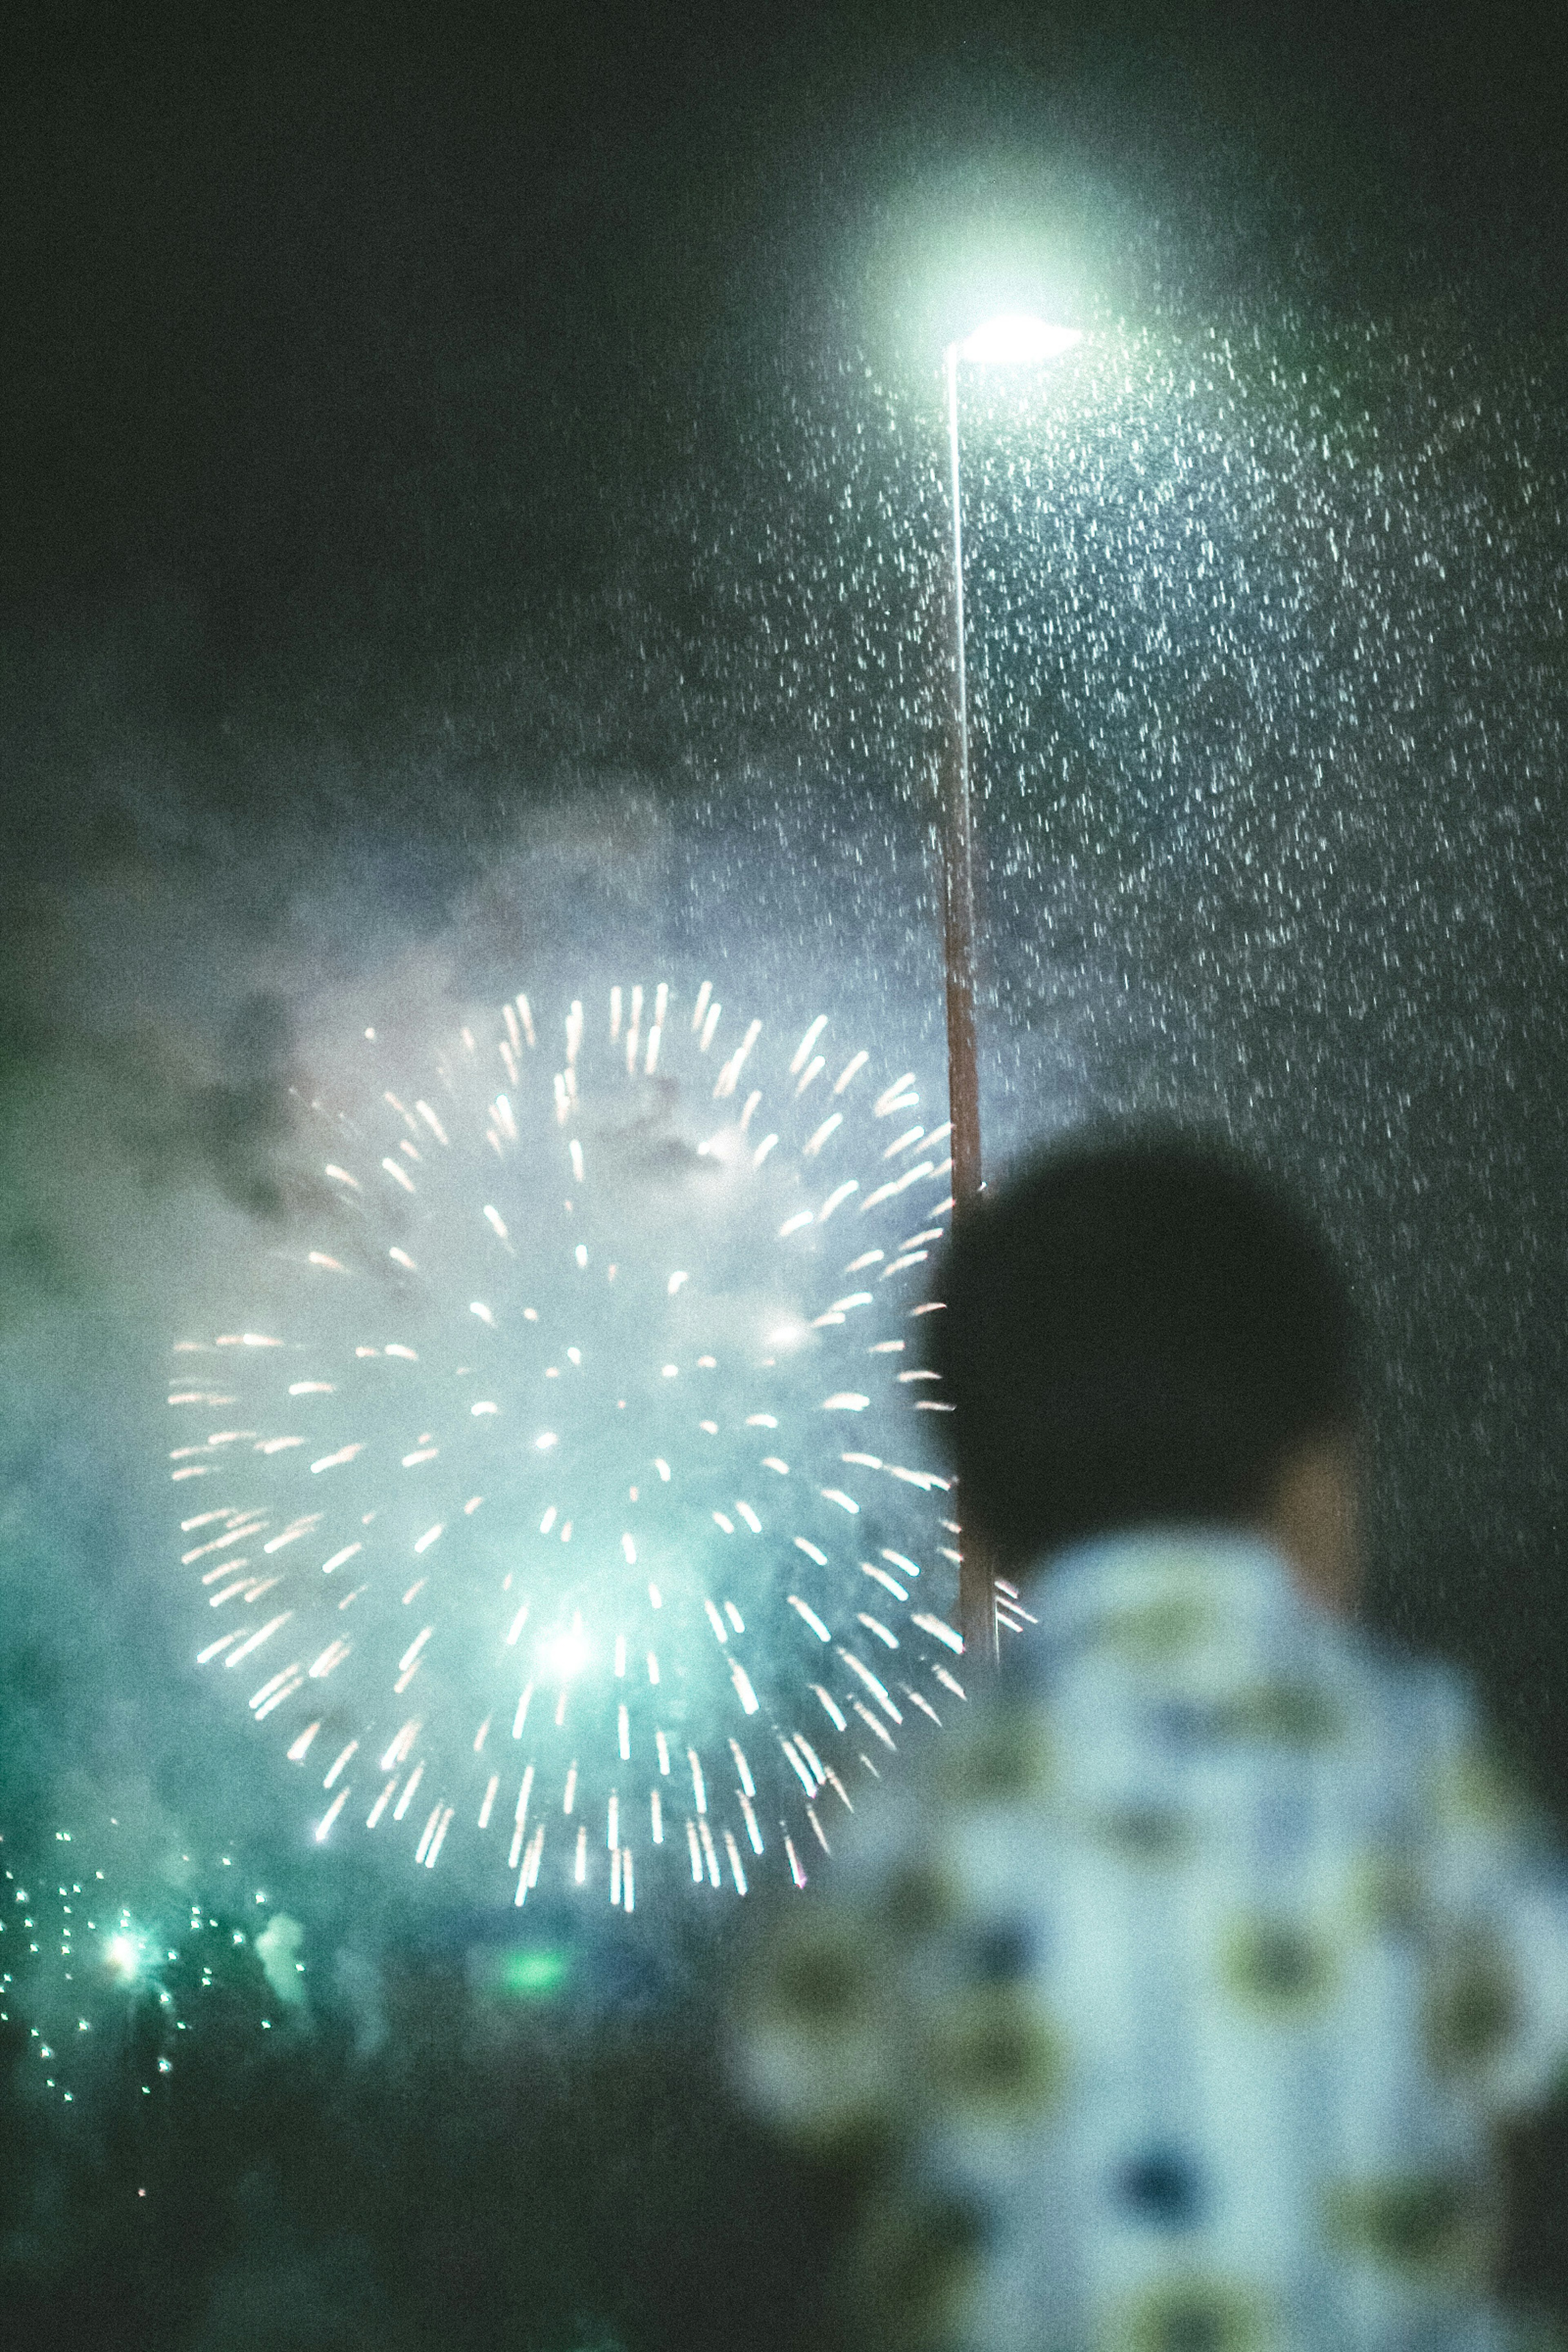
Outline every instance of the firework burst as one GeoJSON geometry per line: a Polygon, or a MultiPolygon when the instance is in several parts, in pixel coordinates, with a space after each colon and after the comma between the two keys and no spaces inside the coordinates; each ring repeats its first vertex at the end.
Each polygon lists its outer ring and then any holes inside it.
{"type": "Polygon", "coordinates": [[[182,1594],[199,1611],[198,1664],[227,1680],[314,1790],[314,1838],[374,1835],[429,1870],[460,1853],[500,1872],[519,1906],[537,1885],[594,1889],[628,1912],[659,1882],[740,1894],[770,1867],[804,1885],[812,1852],[830,1848],[831,1813],[963,1696],[953,1625],[958,1526],[926,1441],[943,1403],[918,1348],[929,1264],[951,1206],[946,1126],[927,1127],[917,1082],[834,1040],[826,1015],[771,1045],[760,1021],[729,1024],[706,983],[684,1005],[665,986],[619,988],[547,1024],[523,995],[468,1025],[424,1071],[390,1071],[367,1030],[363,1085],[348,1105],[312,1104],[322,1187],[316,1241],[274,1262],[264,1327],[177,1343],[168,1402],[188,1429],[171,1447],[182,1594]]]}
{"type": "Polygon", "coordinates": [[[151,2099],[169,2088],[187,2032],[219,2032],[228,2048],[272,2031],[276,2019],[303,2000],[303,1967],[292,1960],[294,1923],[268,1913],[265,1893],[246,1887],[229,1854],[216,1864],[168,1856],[162,1869],[128,1874],[115,1820],[96,1833],[60,1830],[25,1864],[14,1840],[1,1841],[7,1864],[0,1872],[0,2024],[14,2027],[32,2092],[68,2105],[131,2092],[151,2099]]]}

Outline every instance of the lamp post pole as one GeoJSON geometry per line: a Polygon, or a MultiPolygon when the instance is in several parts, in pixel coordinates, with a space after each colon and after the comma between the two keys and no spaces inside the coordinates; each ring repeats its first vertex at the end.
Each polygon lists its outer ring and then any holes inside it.
{"type": "MultiPolygon", "coordinates": [[[[1016,313],[1001,316],[945,352],[952,533],[950,691],[940,762],[943,941],[954,1220],[961,1221],[983,1188],[975,1004],[977,968],[974,874],[974,824],[969,760],[958,392],[960,362],[1031,364],[1057,357],[1082,341],[1080,332],[1016,313]]],[[[963,1535],[958,1613],[967,1655],[985,1675],[998,1663],[994,1571],[973,1529],[963,1535]]]]}
{"type": "Polygon", "coordinates": [[[954,1213],[959,1218],[981,1188],[983,1179],[974,996],[976,968],[973,864],[974,836],[968,742],[958,394],[959,346],[954,342],[946,352],[952,548],[950,608],[952,619],[951,691],[941,766],[943,936],[954,1213]]]}
{"type": "MultiPolygon", "coordinates": [[[[960,348],[954,342],[945,352],[952,562],[947,606],[951,618],[950,690],[940,765],[943,950],[954,1221],[961,1220],[983,1187],[975,1006],[976,970],[973,815],[969,761],[958,390],[960,348]]],[[[997,1663],[994,1572],[973,1529],[966,1529],[961,1540],[959,1616],[967,1656],[984,1677],[997,1663]]]]}

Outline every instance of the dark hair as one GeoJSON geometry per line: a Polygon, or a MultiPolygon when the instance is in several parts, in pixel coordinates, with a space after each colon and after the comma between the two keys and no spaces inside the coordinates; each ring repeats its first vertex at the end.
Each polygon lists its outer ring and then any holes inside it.
{"type": "Polygon", "coordinates": [[[1166,1131],[1074,1139],[966,1211],[938,1271],[932,1295],[946,1306],[925,1319],[930,1362],[954,1412],[945,1423],[960,1482],[960,1515],[1016,1565],[1100,1532],[1158,1522],[1229,1522],[1251,1514],[1294,1443],[1353,1426],[1359,1412],[1352,1322],[1344,1284],[1327,1249],[1302,1215],[1258,1175],[1223,1150],[1166,1131]]]}

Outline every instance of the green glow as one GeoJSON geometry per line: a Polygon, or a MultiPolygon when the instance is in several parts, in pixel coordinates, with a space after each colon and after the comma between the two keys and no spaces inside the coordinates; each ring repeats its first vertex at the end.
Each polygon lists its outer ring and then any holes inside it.
{"type": "Polygon", "coordinates": [[[556,1946],[517,1947],[501,1956],[495,1975],[499,1989],[516,1999],[546,2000],[555,1997],[563,1988],[572,1969],[572,1956],[568,1948],[556,1946]]]}

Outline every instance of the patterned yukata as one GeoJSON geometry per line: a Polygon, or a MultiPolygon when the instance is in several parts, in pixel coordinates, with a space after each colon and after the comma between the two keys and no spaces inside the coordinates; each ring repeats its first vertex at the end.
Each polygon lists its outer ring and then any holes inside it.
{"type": "Polygon", "coordinates": [[[1488,1757],[1466,1683],[1447,1670],[1389,1657],[1300,1592],[1279,1555],[1248,1537],[1179,1533],[1104,1540],[1062,1557],[1025,1595],[1039,1621],[1008,1643],[995,1698],[971,1706],[899,1783],[869,1793],[841,1829],[832,1871],[776,1923],[759,1960],[738,2044],[752,2095],[782,2127],[822,2147],[875,2147],[882,2189],[858,2242],[867,2339],[922,2352],[1488,2352],[1512,2340],[1486,2290],[1499,2225],[1489,2121],[1552,2090],[1568,2056],[1568,1881],[1488,1757]]]}

